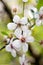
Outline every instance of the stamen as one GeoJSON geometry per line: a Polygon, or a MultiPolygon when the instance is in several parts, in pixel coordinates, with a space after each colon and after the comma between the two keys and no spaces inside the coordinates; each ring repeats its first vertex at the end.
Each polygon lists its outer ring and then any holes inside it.
{"type": "Polygon", "coordinates": [[[13,48],[12,43],[11,45],[12,50],[13,48]]]}
{"type": "Polygon", "coordinates": [[[25,38],[23,36],[21,39],[21,42],[25,42],[25,38]]]}
{"type": "Polygon", "coordinates": [[[17,27],[21,27],[21,23],[16,24],[19,26],[17,27]]]}

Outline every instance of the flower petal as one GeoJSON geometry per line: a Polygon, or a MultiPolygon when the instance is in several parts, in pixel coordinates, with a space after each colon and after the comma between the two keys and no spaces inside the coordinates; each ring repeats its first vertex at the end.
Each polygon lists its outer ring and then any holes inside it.
{"type": "Polygon", "coordinates": [[[19,57],[19,61],[21,65],[25,62],[25,55],[23,53],[22,57],[19,57]]]}
{"type": "Polygon", "coordinates": [[[15,29],[17,25],[14,23],[9,23],[7,26],[9,30],[14,30],[15,29]]]}
{"type": "Polygon", "coordinates": [[[32,36],[28,36],[26,39],[26,42],[34,42],[34,38],[32,36]]]}
{"type": "Polygon", "coordinates": [[[39,26],[41,25],[41,20],[36,20],[36,25],[39,26]]]}
{"type": "Polygon", "coordinates": [[[37,12],[37,8],[36,8],[32,6],[31,8],[30,6],[30,10],[32,10],[35,14],[37,12]]]}
{"type": "Polygon", "coordinates": [[[27,24],[28,22],[27,17],[23,17],[21,20],[21,24],[27,24]]]}
{"type": "Polygon", "coordinates": [[[33,14],[32,13],[29,9],[25,9],[24,12],[24,16],[28,17],[26,18],[31,18],[32,19],[33,18],[33,14]]]}
{"type": "Polygon", "coordinates": [[[21,65],[22,65],[23,62],[21,57],[19,57],[19,61],[21,65]]]}
{"type": "Polygon", "coordinates": [[[21,49],[21,44],[19,40],[15,40],[15,42],[14,40],[12,44],[13,46],[13,47],[17,49],[19,52],[21,49]]]}
{"type": "Polygon", "coordinates": [[[6,51],[11,52],[11,49],[10,44],[5,47],[6,51]]]}
{"type": "Polygon", "coordinates": [[[11,52],[11,53],[13,57],[16,57],[16,52],[13,48],[11,52]]]}
{"type": "Polygon", "coordinates": [[[23,32],[24,31],[28,29],[29,28],[25,25],[20,27],[22,28],[23,32]]]}
{"type": "Polygon", "coordinates": [[[39,14],[43,14],[43,6],[42,6],[39,11],[39,14]]]}
{"type": "Polygon", "coordinates": [[[14,33],[17,38],[20,38],[22,32],[21,28],[17,28],[14,33]]]}
{"type": "Polygon", "coordinates": [[[31,35],[32,31],[31,33],[31,30],[29,30],[24,27],[23,30],[23,36],[26,37],[29,35],[31,35]]]}
{"type": "Polygon", "coordinates": [[[21,18],[17,15],[15,15],[13,19],[13,20],[15,23],[19,23],[20,19],[21,18]]]}
{"type": "Polygon", "coordinates": [[[28,44],[24,43],[22,47],[23,47],[23,52],[27,52],[28,50],[28,44]]]}

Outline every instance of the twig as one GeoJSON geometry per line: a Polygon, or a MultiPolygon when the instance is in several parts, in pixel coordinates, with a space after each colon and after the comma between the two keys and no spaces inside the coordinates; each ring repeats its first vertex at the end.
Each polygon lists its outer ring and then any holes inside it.
{"type": "MultiPolygon", "coordinates": [[[[6,46],[7,45],[10,43],[9,41],[9,43],[4,45],[4,46],[0,48],[0,51],[3,50],[6,46]]],[[[13,38],[13,41],[17,39],[19,38],[15,38],[14,40],[13,38]]],[[[3,40],[2,42],[4,42],[3,40]]]]}
{"type": "Polygon", "coordinates": [[[5,10],[8,14],[12,22],[13,17],[10,10],[6,4],[3,0],[0,1],[4,4],[4,6],[5,10]]]}

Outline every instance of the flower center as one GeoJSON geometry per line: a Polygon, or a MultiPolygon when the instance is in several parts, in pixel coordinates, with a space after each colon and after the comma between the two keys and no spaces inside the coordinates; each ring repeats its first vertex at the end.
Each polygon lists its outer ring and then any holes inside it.
{"type": "Polygon", "coordinates": [[[21,39],[21,42],[25,42],[25,38],[23,36],[21,39]]]}
{"type": "Polygon", "coordinates": [[[14,7],[13,12],[17,12],[17,8],[15,8],[14,7]]]}
{"type": "Polygon", "coordinates": [[[17,27],[21,27],[21,23],[16,24],[19,26],[17,27]]]}
{"type": "Polygon", "coordinates": [[[40,14],[40,19],[43,19],[43,13],[41,16],[40,14]]]}
{"type": "Polygon", "coordinates": [[[12,50],[13,48],[12,43],[11,45],[12,50]]]}

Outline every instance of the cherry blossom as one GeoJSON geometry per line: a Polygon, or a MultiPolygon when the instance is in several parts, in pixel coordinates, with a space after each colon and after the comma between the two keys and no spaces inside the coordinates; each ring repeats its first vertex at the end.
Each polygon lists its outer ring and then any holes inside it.
{"type": "Polygon", "coordinates": [[[7,45],[5,49],[6,49],[6,51],[10,52],[13,57],[16,57],[16,52],[19,51],[20,51],[21,47],[19,44],[19,42],[20,41],[16,40],[13,41],[14,38],[13,37],[10,41],[9,45],[7,45]],[[18,47],[18,45],[19,45],[19,46],[18,47]]]}
{"type": "Polygon", "coordinates": [[[24,16],[21,20],[20,17],[17,15],[15,15],[13,19],[14,22],[10,23],[9,22],[7,26],[9,30],[14,30],[16,32],[17,31],[18,32],[19,30],[19,34],[22,33],[23,26],[25,28],[29,28],[27,27],[28,21],[29,20],[25,17],[24,16]]]}
{"type": "Polygon", "coordinates": [[[33,19],[35,14],[36,14],[37,10],[33,5],[25,5],[24,14],[24,16],[28,18],[33,19]]]}
{"type": "Polygon", "coordinates": [[[39,26],[42,24],[43,26],[43,7],[41,7],[38,14],[36,15],[39,15],[35,17],[37,17],[36,21],[36,25],[39,26]]]}
{"type": "Polygon", "coordinates": [[[24,53],[20,58],[19,56],[19,61],[21,65],[30,65],[32,64],[28,63],[28,59],[27,61],[26,57],[24,53]]]}
{"type": "Polygon", "coordinates": [[[16,32],[15,33],[15,34],[18,39],[20,44],[17,46],[21,45],[22,50],[23,52],[27,52],[28,50],[28,44],[26,43],[31,43],[35,40],[34,39],[31,35],[31,31],[29,30],[24,29],[23,31],[23,35],[22,33],[21,35],[16,32]]]}

